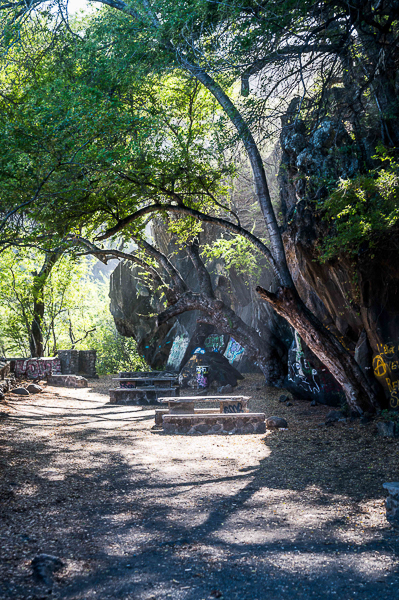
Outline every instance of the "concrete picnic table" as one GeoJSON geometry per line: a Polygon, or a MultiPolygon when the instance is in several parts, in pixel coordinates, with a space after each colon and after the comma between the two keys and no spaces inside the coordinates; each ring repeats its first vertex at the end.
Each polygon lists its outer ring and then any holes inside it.
{"type": "Polygon", "coordinates": [[[195,402],[219,402],[220,408],[220,413],[241,413],[248,412],[247,404],[251,396],[236,396],[228,395],[224,396],[218,395],[216,396],[188,396],[184,397],[180,396],[176,397],[160,397],[159,402],[164,403],[168,403],[169,414],[195,414],[195,402]]]}

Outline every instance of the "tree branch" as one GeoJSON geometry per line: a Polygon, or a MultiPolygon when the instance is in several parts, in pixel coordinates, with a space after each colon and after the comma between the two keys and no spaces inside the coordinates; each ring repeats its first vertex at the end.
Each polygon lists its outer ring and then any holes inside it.
{"type": "Polygon", "coordinates": [[[133,262],[141,267],[152,275],[156,284],[164,288],[166,297],[169,303],[173,304],[176,300],[176,294],[174,290],[167,285],[156,269],[138,256],[115,249],[102,249],[83,237],[70,235],[68,238],[72,243],[86,247],[88,250],[88,254],[94,255],[105,264],[107,264],[108,260],[115,258],[133,262]]]}
{"type": "Polygon", "coordinates": [[[137,236],[132,235],[132,239],[140,246],[149,254],[153,256],[158,263],[167,273],[171,279],[175,287],[176,291],[180,294],[185,293],[188,289],[186,284],[178,271],[164,254],[158,250],[153,246],[146,241],[142,239],[137,236]]]}
{"type": "Polygon", "coordinates": [[[250,241],[267,259],[273,268],[279,281],[281,282],[281,276],[275,260],[268,247],[249,231],[224,219],[218,217],[214,217],[193,209],[184,206],[180,206],[159,204],[154,204],[141,209],[119,221],[114,227],[110,228],[103,234],[97,237],[98,240],[102,240],[107,239],[122,230],[131,223],[140,218],[148,214],[165,211],[175,213],[191,216],[202,222],[210,223],[244,237],[250,241]]]}
{"type": "Polygon", "coordinates": [[[200,256],[199,251],[199,247],[198,240],[194,240],[194,242],[187,246],[187,251],[194,266],[198,275],[199,280],[200,290],[205,294],[211,298],[214,298],[214,292],[211,280],[210,275],[203,262],[200,256]]]}
{"type": "Polygon", "coordinates": [[[178,299],[176,303],[158,315],[157,322],[158,327],[173,317],[177,316],[187,311],[196,310],[214,312],[223,308],[223,302],[209,298],[204,294],[188,291],[178,299]]]}

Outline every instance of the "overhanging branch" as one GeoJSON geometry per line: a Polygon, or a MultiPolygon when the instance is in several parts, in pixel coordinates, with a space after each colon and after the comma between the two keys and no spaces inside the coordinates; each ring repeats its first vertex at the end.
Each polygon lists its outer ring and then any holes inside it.
{"type": "Polygon", "coordinates": [[[111,237],[135,221],[148,214],[160,212],[164,211],[191,216],[202,222],[213,224],[248,239],[267,259],[273,268],[280,281],[280,274],[275,260],[268,247],[249,231],[224,219],[218,217],[214,217],[193,209],[184,206],[180,206],[159,204],[154,204],[141,209],[119,221],[114,227],[110,228],[103,234],[97,237],[98,240],[104,240],[111,237]]]}
{"type": "Polygon", "coordinates": [[[244,96],[248,96],[249,92],[249,77],[258,73],[268,64],[275,63],[282,59],[287,60],[291,60],[303,54],[315,52],[321,54],[325,54],[336,53],[342,50],[342,46],[334,44],[306,44],[304,45],[288,45],[255,61],[241,74],[241,94],[244,96]]]}

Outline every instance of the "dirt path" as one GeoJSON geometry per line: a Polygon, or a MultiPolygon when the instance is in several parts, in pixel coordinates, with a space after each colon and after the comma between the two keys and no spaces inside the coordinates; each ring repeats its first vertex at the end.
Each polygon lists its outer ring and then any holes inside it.
{"type": "Polygon", "coordinates": [[[288,417],[290,430],[258,436],[165,436],[152,432],[154,410],[109,405],[100,384],[97,391],[47,387],[41,395],[7,401],[8,418],[1,419],[0,599],[38,600],[43,598],[121,600],[177,599],[196,600],[219,598],[241,600],[329,598],[344,599],[395,599],[399,597],[398,536],[384,518],[382,481],[398,480],[398,445],[376,438],[372,429],[351,422],[328,428],[320,426],[327,409],[297,402],[291,409],[278,404],[279,392],[258,387],[255,382],[253,408],[288,417]],[[39,552],[58,556],[65,565],[54,577],[53,586],[34,583],[29,562],[39,552]]]}

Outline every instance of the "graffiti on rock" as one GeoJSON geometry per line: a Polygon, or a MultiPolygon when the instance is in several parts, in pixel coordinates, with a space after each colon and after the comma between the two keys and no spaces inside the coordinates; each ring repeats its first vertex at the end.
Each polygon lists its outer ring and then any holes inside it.
{"type": "Polygon", "coordinates": [[[223,335],[211,334],[205,340],[204,345],[206,350],[212,352],[222,352],[224,345],[224,337],[223,335]]]}
{"type": "Polygon", "coordinates": [[[209,367],[204,365],[200,365],[196,367],[196,373],[197,385],[199,389],[203,389],[208,387],[209,375],[209,367]]]}
{"type": "Polygon", "coordinates": [[[393,409],[399,409],[399,344],[389,343],[386,344],[378,344],[377,349],[379,353],[373,359],[373,365],[374,375],[382,385],[389,396],[390,407],[393,409]]]}
{"type": "Polygon", "coordinates": [[[225,356],[228,360],[230,364],[233,364],[236,359],[244,352],[244,348],[236,341],[235,342],[234,338],[230,338],[226,351],[224,354],[225,356]]]}
{"type": "Polygon", "coordinates": [[[306,359],[302,347],[301,339],[296,331],[293,344],[290,350],[294,355],[294,359],[289,361],[289,365],[288,380],[306,392],[315,394],[319,394],[321,390],[320,380],[316,369],[313,368],[306,359]]]}
{"type": "Polygon", "coordinates": [[[180,370],[180,365],[183,359],[189,343],[189,338],[185,335],[177,335],[173,342],[173,344],[168,358],[167,367],[176,370],[180,370]]]}

